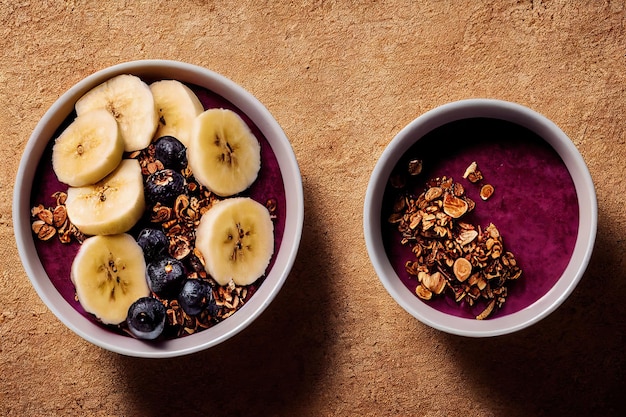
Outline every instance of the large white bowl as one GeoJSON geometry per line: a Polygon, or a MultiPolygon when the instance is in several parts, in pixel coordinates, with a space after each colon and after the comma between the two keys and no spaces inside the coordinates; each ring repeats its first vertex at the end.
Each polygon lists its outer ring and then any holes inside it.
{"type": "Polygon", "coordinates": [[[289,141],[280,126],[267,109],[252,95],[234,82],[205,68],[181,62],[162,60],[144,60],[124,63],[101,70],[80,81],[59,98],[44,115],[34,130],[26,146],[16,177],[13,206],[14,229],[18,250],[26,272],[38,294],[51,311],[66,325],[78,335],[90,342],[103,348],[126,355],[153,358],[179,356],[202,350],[218,344],[238,333],[255,320],[271,303],[287,278],[297,254],[302,232],[304,212],[302,183],[299,168],[289,141]],[[110,331],[82,315],[65,300],[51,282],[38,256],[30,226],[30,197],[36,169],[44,151],[56,131],[72,112],[75,102],[86,92],[95,86],[119,74],[132,74],[149,79],[175,79],[202,87],[221,96],[236,106],[255,124],[267,139],[278,161],[286,192],[286,214],[283,240],[271,270],[257,291],[244,306],[233,315],[211,328],[185,337],[154,343],[139,340],[110,331]]]}
{"type": "MultiPolygon", "coordinates": [[[[597,227],[597,204],[594,186],[586,164],[571,140],[552,122],[540,114],[521,105],[492,99],[469,99],[443,105],[418,117],[397,134],[382,154],[371,175],[364,202],[364,232],[368,252],[378,277],[393,299],[409,313],[422,322],[437,329],[453,334],[474,337],[494,336],[517,331],[539,321],[555,310],[572,292],[581,278],[588,264],[594,245],[597,227]],[[562,274],[542,297],[514,313],[485,320],[461,317],[438,310],[418,298],[403,283],[394,269],[385,250],[381,228],[381,206],[386,185],[396,164],[409,148],[431,131],[452,122],[472,118],[484,118],[504,120],[527,128],[545,140],[559,155],[566,167],[573,181],[578,202],[579,218],[578,230],[572,255],[562,274]]],[[[446,144],[442,143],[441,151],[446,152],[446,144]]]]}

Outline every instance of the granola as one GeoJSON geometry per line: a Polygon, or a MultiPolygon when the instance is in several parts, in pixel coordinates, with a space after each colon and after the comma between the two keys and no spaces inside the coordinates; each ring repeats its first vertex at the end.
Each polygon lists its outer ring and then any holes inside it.
{"type": "MultiPolygon", "coordinates": [[[[505,249],[501,234],[494,224],[489,224],[485,229],[464,221],[464,216],[475,208],[475,202],[468,197],[462,184],[446,176],[427,181],[425,190],[417,196],[410,194],[402,194],[396,199],[388,221],[396,226],[400,234],[401,244],[411,247],[414,258],[406,261],[405,268],[409,275],[417,281],[416,296],[427,301],[447,293],[458,303],[466,303],[470,306],[486,306],[475,318],[481,320],[488,318],[505,303],[508,293],[508,284],[521,276],[522,272],[513,253],[505,249]]],[[[484,178],[474,161],[463,175],[473,184],[484,178]]],[[[486,201],[493,193],[493,186],[483,184],[480,195],[486,201]]],[[[396,179],[392,185],[395,189],[402,182],[396,179]]]]}
{"type": "MultiPolygon", "coordinates": [[[[180,337],[206,329],[229,317],[241,308],[254,293],[254,286],[238,286],[231,282],[221,287],[206,273],[202,256],[195,246],[195,231],[202,216],[219,198],[197,182],[190,169],[186,168],[181,171],[186,181],[186,192],[178,196],[170,207],[159,203],[148,207],[143,220],[154,227],[162,229],[169,240],[169,253],[174,258],[185,262],[187,279],[199,279],[208,281],[212,288],[216,308],[204,310],[196,315],[189,315],[180,306],[178,300],[155,297],[161,301],[166,308],[166,321],[172,333],[169,337],[180,337]]],[[[74,242],[82,243],[86,238],[69,219],[65,205],[67,194],[59,191],[52,194],[56,205],[46,208],[42,203],[31,207],[31,229],[38,239],[46,241],[56,236],[62,244],[74,242]]],[[[155,158],[154,146],[151,145],[144,149],[130,153],[128,158],[138,159],[144,178],[164,168],[163,164],[155,158]]],[[[265,204],[272,219],[276,219],[277,201],[271,197],[265,204]]],[[[120,331],[128,332],[125,322],[118,326],[120,331]]]]}

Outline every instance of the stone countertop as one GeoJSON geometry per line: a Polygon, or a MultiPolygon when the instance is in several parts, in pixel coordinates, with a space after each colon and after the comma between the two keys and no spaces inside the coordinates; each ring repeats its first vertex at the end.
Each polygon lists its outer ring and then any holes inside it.
{"type": "Polygon", "coordinates": [[[0,178],[0,259],[0,416],[89,415],[93,416],[212,415],[308,416],[355,415],[474,416],[623,415],[626,380],[626,223],[625,186],[626,6],[620,1],[412,1],[392,0],[273,2],[248,1],[82,1],[16,2],[0,1],[0,83],[3,172],[0,178]],[[34,291],[21,264],[13,237],[11,204],[14,180],[21,155],[35,124],[58,97],[80,79],[110,65],[136,59],[173,59],[203,66],[228,77],[255,95],[271,112],[289,137],[302,172],[305,202],[305,222],[299,256],[281,293],[255,323],[220,346],[181,358],[151,360],[126,357],[100,349],[75,335],[50,312],[34,291]],[[378,280],[367,255],[362,230],[363,199],[369,176],[384,147],[403,126],[426,111],[450,101],[475,97],[497,98],[521,103],[547,116],[569,135],[587,163],[597,190],[599,219],[595,253],[577,289],[563,305],[543,321],[515,334],[486,339],[469,339],[445,334],[419,323],[393,302],[378,280]]]}

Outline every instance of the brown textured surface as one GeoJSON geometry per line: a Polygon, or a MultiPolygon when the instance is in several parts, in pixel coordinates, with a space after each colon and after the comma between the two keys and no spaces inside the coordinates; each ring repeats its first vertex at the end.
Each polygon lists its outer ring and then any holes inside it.
{"type": "Polygon", "coordinates": [[[81,1],[19,2],[0,0],[0,118],[2,169],[0,180],[0,259],[0,416],[69,415],[119,416],[184,415],[400,415],[433,416],[623,415],[626,378],[626,272],[625,143],[626,79],[626,10],[622,1],[345,1],[262,2],[254,1],[81,1]],[[112,64],[142,58],[176,59],[204,66],[241,84],[269,108],[289,136],[302,170],[307,216],[300,254],[282,293],[256,323],[221,346],[183,358],[154,361],[119,356],[88,344],[63,326],[37,297],[19,261],[12,234],[11,195],[20,155],[37,121],[58,96],[83,77],[112,64]],[[367,257],[362,230],[362,203],[369,175],[381,151],[400,128],[420,114],[442,103],[469,97],[494,97],[526,104],[551,118],[570,136],[587,162],[598,192],[599,226],[595,253],[580,286],[556,312],[533,327],[514,335],[475,341],[443,334],[420,324],[392,302],[380,284],[367,257]]]}

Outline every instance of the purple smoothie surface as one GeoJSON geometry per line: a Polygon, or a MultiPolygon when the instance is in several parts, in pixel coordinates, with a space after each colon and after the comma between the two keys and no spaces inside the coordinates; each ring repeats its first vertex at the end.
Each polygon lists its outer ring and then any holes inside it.
{"type": "MultiPolygon", "coordinates": [[[[443,176],[450,177],[464,186],[467,195],[477,203],[475,209],[460,219],[484,228],[492,222],[501,233],[505,249],[514,254],[523,272],[519,279],[508,284],[508,297],[502,308],[489,317],[496,317],[514,313],[532,304],[546,294],[562,274],[570,260],[576,242],[579,220],[578,201],[573,180],[558,153],[543,139],[529,130],[516,124],[496,119],[472,118],[449,123],[430,132],[421,138],[415,138],[416,142],[397,163],[393,173],[405,171],[409,160],[423,159],[423,171],[401,192],[388,185],[383,198],[381,220],[385,250],[394,269],[406,287],[414,293],[418,281],[408,275],[404,266],[406,261],[415,259],[410,247],[400,245],[400,235],[395,226],[387,222],[396,195],[408,192],[417,196],[425,190],[427,180],[443,176]],[[464,171],[475,160],[485,179],[473,184],[463,177],[464,171]],[[494,185],[495,192],[486,202],[479,197],[480,184],[494,185]]],[[[485,307],[483,303],[470,308],[466,303],[457,304],[452,297],[446,295],[424,302],[436,309],[460,317],[473,318],[485,307]]]]}
{"type": "MultiPolygon", "coordinates": [[[[250,118],[228,100],[221,96],[198,86],[186,84],[195,92],[205,109],[216,108],[223,108],[232,110],[241,116],[259,141],[261,148],[261,166],[258,177],[251,187],[238,195],[250,197],[264,205],[268,199],[274,199],[277,204],[275,213],[276,217],[274,224],[274,254],[266,271],[265,277],[271,271],[282,242],[285,227],[286,207],[285,188],[278,161],[267,139],[250,118]]],[[[75,297],[75,289],[70,279],[71,265],[80,245],[74,241],[69,244],[62,244],[56,236],[48,241],[41,241],[34,236],[35,244],[42,265],[54,286],[66,301],[85,317],[97,322],[92,315],[86,313],[75,297]]],[[[73,112],[59,128],[50,141],[38,165],[31,193],[31,206],[42,204],[46,207],[55,207],[56,201],[51,195],[57,191],[67,191],[67,186],[59,182],[52,169],[51,157],[54,140],[77,116],[73,112]]],[[[149,225],[147,216],[128,232],[135,237],[143,227],[149,225]]],[[[261,278],[249,287],[249,297],[253,296],[254,292],[262,284],[264,277],[261,278]]],[[[150,82],[155,80],[145,80],[150,82]]]]}

